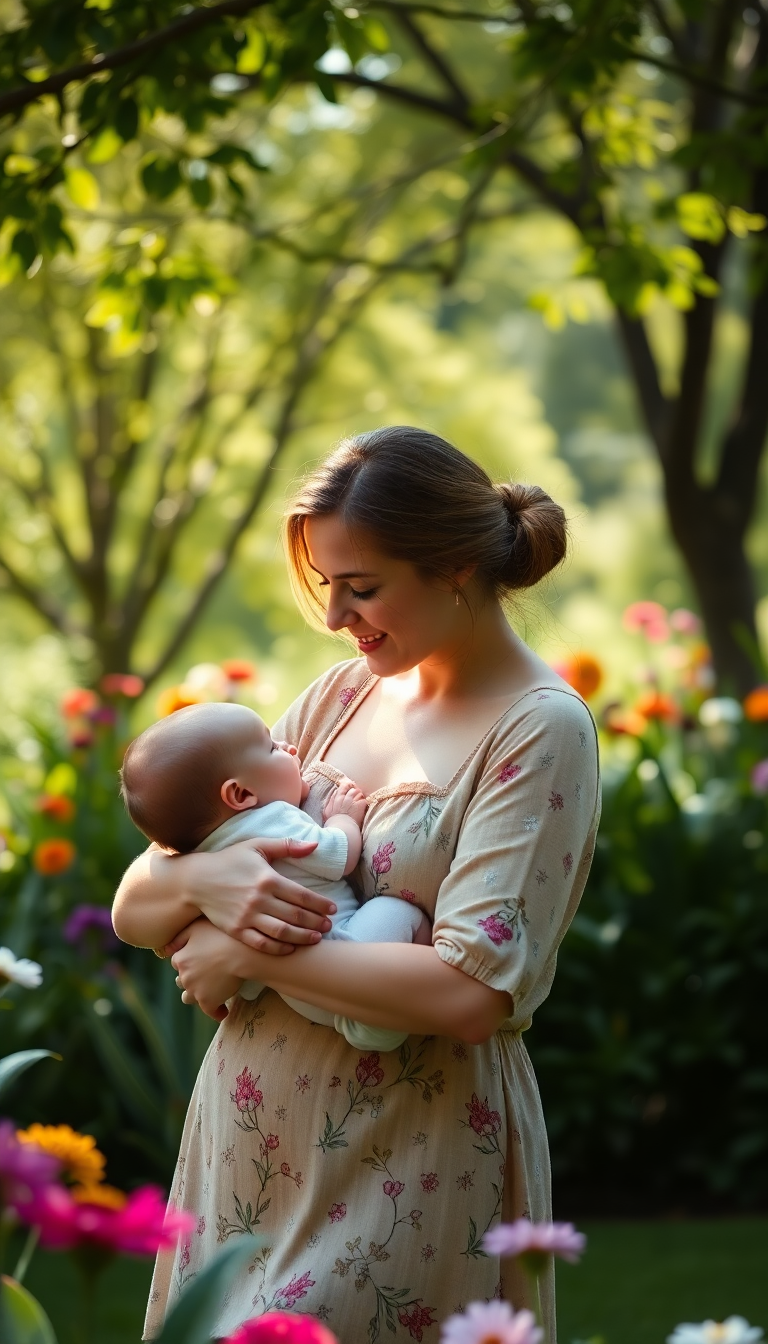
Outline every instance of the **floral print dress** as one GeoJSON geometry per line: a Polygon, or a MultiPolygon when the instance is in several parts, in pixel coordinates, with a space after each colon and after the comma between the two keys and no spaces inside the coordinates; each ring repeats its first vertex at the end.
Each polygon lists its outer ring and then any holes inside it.
{"type": "MultiPolygon", "coordinates": [[[[525,1215],[539,1222],[551,1214],[548,1146],[537,1086],[521,1035],[553,983],[557,949],[578,906],[590,865],[599,813],[599,776],[595,726],[581,698],[561,687],[542,685],[521,696],[490,729],[446,787],[415,781],[370,794],[356,884],[366,900],[385,894],[418,903],[433,919],[433,944],[443,960],[513,998],[513,1014],[489,1042],[473,1046],[450,1038],[411,1035],[398,1051],[360,1053],[329,1027],[309,1023],[269,989],[254,1003],[238,998],[208,1050],[190,1105],[170,1199],[197,1214],[196,1228],[176,1250],[157,1258],[144,1338],[159,1334],[164,1316],[193,1277],[231,1237],[253,1237],[253,1257],[227,1293],[214,1333],[222,1338],[244,1320],[275,1309],[305,1313],[327,1323],[343,1344],[417,1340],[437,1344],[441,1320],[473,1301],[504,1295],[517,1307],[528,1304],[527,1285],[511,1263],[484,1253],[481,1242],[490,1226],[525,1215]]],[[[275,727],[274,734],[296,745],[312,788],[305,808],[317,819],[340,773],[324,761],[325,750],[376,681],[362,660],[338,665],[312,685],[275,727]]],[[[549,1344],[555,1344],[553,1275],[540,1285],[549,1344]]]]}

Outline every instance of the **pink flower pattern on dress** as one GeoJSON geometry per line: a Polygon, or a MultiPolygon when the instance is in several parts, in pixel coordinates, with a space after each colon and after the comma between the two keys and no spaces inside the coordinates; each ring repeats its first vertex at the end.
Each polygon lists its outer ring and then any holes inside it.
{"type": "Polygon", "coordinates": [[[331,1223],[341,1222],[347,1216],[347,1205],[343,1202],[337,1202],[332,1205],[328,1213],[328,1217],[331,1223]]]}
{"type": "Polygon", "coordinates": [[[519,776],[522,771],[522,767],[516,763],[508,763],[502,769],[498,777],[498,783],[504,783],[513,780],[519,776]]]}
{"type": "Polygon", "coordinates": [[[416,894],[412,891],[406,888],[400,889],[400,897],[410,903],[416,903],[416,894]]]}
{"type": "Polygon", "coordinates": [[[434,1308],[424,1308],[418,1302],[409,1308],[399,1308],[398,1313],[399,1324],[408,1329],[410,1337],[420,1344],[423,1339],[423,1333],[425,1329],[437,1323],[434,1308]]]}
{"type": "Polygon", "coordinates": [[[229,1095],[241,1113],[257,1109],[262,1106],[263,1096],[262,1091],[255,1086],[259,1082],[260,1076],[253,1077],[247,1065],[236,1078],[236,1091],[229,1095]]]}
{"type": "Polygon", "coordinates": [[[529,919],[526,909],[525,897],[516,897],[512,899],[504,901],[502,908],[494,914],[478,920],[478,924],[484,931],[492,943],[498,947],[505,943],[515,940],[519,943],[521,939],[523,928],[528,925],[529,919]]]}
{"type": "Polygon", "coordinates": [[[343,688],[339,693],[338,697],[345,709],[356,696],[357,692],[356,688],[347,686],[343,688]]]}
{"type": "Polygon", "coordinates": [[[372,857],[369,870],[374,883],[373,897],[383,894],[389,890],[389,885],[381,881],[382,877],[391,871],[392,863],[392,856],[396,850],[395,842],[389,841],[380,844],[372,857]]]}
{"type": "Polygon", "coordinates": [[[569,850],[563,857],[562,861],[563,865],[564,873],[566,877],[571,873],[573,866],[573,855],[569,850]]]}
{"type": "Polygon", "coordinates": [[[501,1127],[501,1117],[499,1112],[489,1108],[487,1097],[481,1102],[474,1092],[470,1101],[464,1104],[469,1112],[469,1126],[480,1136],[487,1136],[498,1133],[501,1127]]]}
{"type": "Polygon", "coordinates": [[[432,1193],[438,1189],[440,1182],[435,1172],[422,1173],[420,1180],[422,1190],[426,1193],[432,1193]]]}
{"type": "Polygon", "coordinates": [[[549,797],[549,806],[550,810],[555,811],[563,810],[564,806],[564,799],[562,794],[552,791],[549,797]]]}
{"type": "Polygon", "coordinates": [[[404,1183],[396,1180],[389,1179],[383,1183],[383,1191],[389,1198],[396,1199],[402,1193],[405,1188],[404,1183]]]}

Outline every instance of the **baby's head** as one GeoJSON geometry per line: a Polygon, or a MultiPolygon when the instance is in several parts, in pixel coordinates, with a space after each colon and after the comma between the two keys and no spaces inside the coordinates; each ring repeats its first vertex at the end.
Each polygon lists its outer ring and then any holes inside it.
{"type": "Polygon", "coordinates": [[[298,757],[272,741],[269,730],[256,713],[246,707],[227,703],[190,705],[155,723],[128,746],[121,771],[121,792],[129,815],[139,829],[162,847],[184,853],[195,849],[203,839],[234,813],[279,800],[299,806],[305,794],[298,757]]]}

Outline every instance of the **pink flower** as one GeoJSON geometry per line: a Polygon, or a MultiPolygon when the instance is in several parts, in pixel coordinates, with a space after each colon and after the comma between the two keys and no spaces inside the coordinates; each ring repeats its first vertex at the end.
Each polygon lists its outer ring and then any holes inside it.
{"type": "Polygon", "coordinates": [[[179,1259],[179,1266],[180,1270],[184,1270],[189,1266],[191,1258],[190,1242],[188,1240],[183,1243],[179,1259]]]}
{"type": "Polygon", "coordinates": [[[433,1192],[439,1187],[439,1180],[436,1173],[431,1172],[429,1173],[422,1173],[420,1180],[423,1191],[429,1193],[433,1192]]]}
{"type": "Polygon", "coordinates": [[[201,1215],[198,1220],[196,1230],[198,1236],[202,1236],[206,1229],[206,1221],[204,1215],[201,1215]]]}
{"type": "Polygon", "coordinates": [[[463,1315],[453,1315],[443,1322],[439,1344],[513,1344],[538,1344],[543,1338],[543,1330],[537,1327],[533,1313],[526,1310],[515,1313],[507,1302],[493,1301],[486,1303],[470,1303],[463,1315]]]}
{"type": "Polygon", "coordinates": [[[356,693],[356,689],[352,687],[345,687],[340,692],[338,697],[343,706],[346,708],[355,697],[356,693]]]}
{"type": "Polygon", "coordinates": [[[501,1118],[500,1113],[489,1109],[487,1097],[481,1102],[473,1091],[471,1101],[464,1104],[469,1113],[469,1125],[479,1136],[488,1136],[499,1131],[501,1127],[501,1118]]]}
{"type": "Polygon", "coordinates": [[[2,1120],[0,1124],[0,1211],[4,1204],[18,1210],[51,1187],[59,1172],[61,1165],[58,1159],[38,1149],[34,1144],[20,1143],[16,1137],[16,1128],[10,1120],[2,1120]]]}
{"type": "Polygon", "coordinates": [[[314,1318],[299,1314],[279,1312],[269,1312],[257,1318],[244,1323],[232,1335],[227,1337],[223,1344],[338,1344],[337,1338],[324,1325],[314,1318]]]}
{"type": "Polygon", "coordinates": [[[549,804],[550,810],[556,811],[564,809],[564,799],[562,794],[552,791],[549,797],[549,804]]]}
{"type": "Polygon", "coordinates": [[[281,1173],[285,1176],[290,1176],[291,1172],[289,1164],[284,1162],[281,1165],[280,1169],[281,1173]]]}
{"type": "Polygon", "coordinates": [[[757,794],[761,796],[768,794],[768,758],[757,763],[754,767],[751,773],[751,783],[753,791],[757,794]]]}
{"type": "Polygon", "coordinates": [[[235,1103],[239,1111],[244,1112],[250,1109],[257,1109],[263,1102],[263,1093],[256,1086],[259,1080],[260,1074],[254,1078],[247,1065],[236,1078],[236,1093],[230,1093],[231,1100],[235,1103]]]}
{"type": "Polygon", "coordinates": [[[434,1317],[435,1308],[424,1308],[418,1302],[408,1308],[404,1307],[398,1309],[398,1320],[400,1324],[408,1329],[411,1337],[420,1343],[423,1339],[423,1329],[438,1323],[434,1317]]]}
{"type": "Polygon", "coordinates": [[[497,781],[503,783],[515,779],[521,773],[522,768],[519,764],[509,763],[502,768],[497,781]]]}
{"type": "Polygon", "coordinates": [[[279,1146],[279,1136],[272,1134],[268,1134],[266,1138],[266,1145],[269,1150],[276,1150],[279,1146]]]}
{"type": "Polygon", "coordinates": [[[625,610],[623,616],[623,624],[626,631],[643,633],[650,642],[662,642],[668,638],[669,632],[666,609],[658,603],[651,601],[641,601],[630,605],[625,610]]]}
{"type": "Polygon", "coordinates": [[[400,897],[410,903],[414,903],[416,900],[416,894],[409,889],[400,889],[400,897]]]}
{"type": "Polygon", "coordinates": [[[487,935],[494,945],[499,946],[504,942],[512,940],[513,936],[512,930],[496,914],[482,919],[478,920],[478,925],[483,928],[487,935]]]}
{"type": "Polygon", "coordinates": [[[40,1229],[40,1240],[43,1245],[66,1249],[83,1245],[98,1245],[102,1250],[131,1255],[155,1255],[159,1249],[174,1249],[179,1237],[193,1229],[197,1220],[191,1214],[168,1207],[160,1190],[152,1186],[141,1187],[129,1196],[126,1204],[120,1209],[75,1202],[68,1190],[60,1186],[51,1186],[18,1211],[25,1222],[40,1229]]]}
{"type": "Polygon", "coordinates": [[[567,877],[571,872],[573,865],[573,857],[570,851],[563,856],[562,861],[565,876],[567,877]]]}
{"type": "Polygon", "coordinates": [[[310,1287],[314,1286],[315,1281],[310,1278],[310,1271],[306,1271],[301,1277],[294,1275],[288,1284],[282,1289],[278,1290],[278,1297],[290,1308],[298,1300],[307,1294],[310,1287]]]}
{"type": "Polygon", "coordinates": [[[396,851],[396,846],[394,842],[384,842],[378,847],[373,856],[371,863],[371,870],[375,876],[380,876],[390,871],[391,867],[391,855],[396,851]]]}
{"type": "Polygon", "coordinates": [[[702,628],[702,622],[696,614],[685,608],[678,608],[671,613],[669,619],[669,626],[677,633],[691,636],[698,634],[702,628]]]}
{"type": "Polygon", "coordinates": [[[377,1086],[384,1080],[384,1071],[379,1065],[380,1056],[378,1052],[372,1052],[371,1054],[361,1057],[356,1067],[356,1077],[361,1086],[377,1086]]]}
{"type": "Polygon", "coordinates": [[[586,1246],[586,1237],[569,1223],[548,1223],[534,1224],[524,1217],[511,1224],[501,1224],[486,1234],[483,1240],[483,1248],[494,1255],[529,1258],[533,1262],[531,1267],[541,1268],[542,1258],[555,1255],[571,1263],[578,1261],[586,1246]]]}
{"type": "Polygon", "coordinates": [[[401,1194],[405,1187],[403,1182],[389,1179],[383,1183],[383,1190],[386,1195],[395,1200],[401,1194]]]}
{"type": "Polygon", "coordinates": [[[329,1211],[328,1216],[331,1223],[341,1222],[346,1217],[347,1211],[346,1203],[341,1202],[339,1203],[334,1203],[329,1211]]]}

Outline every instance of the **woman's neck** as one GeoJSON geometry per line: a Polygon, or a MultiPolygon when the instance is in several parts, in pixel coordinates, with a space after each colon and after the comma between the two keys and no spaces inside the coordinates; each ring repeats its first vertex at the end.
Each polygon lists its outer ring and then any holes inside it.
{"type": "Polygon", "coordinates": [[[452,646],[437,650],[420,664],[409,676],[411,687],[417,686],[416,696],[423,702],[441,700],[504,696],[527,684],[541,666],[540,661],[511,628],[499,603],[489,599],[472,615],[467,610],[465,628],[460,639],[452,646]]]}

